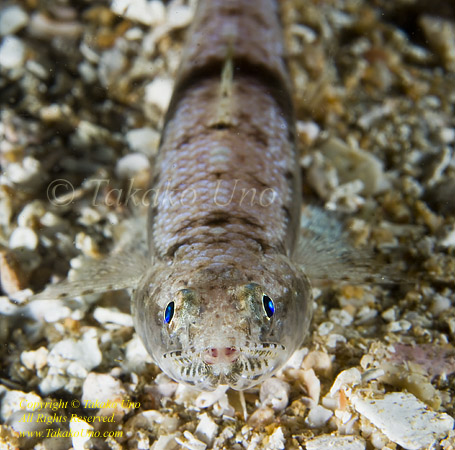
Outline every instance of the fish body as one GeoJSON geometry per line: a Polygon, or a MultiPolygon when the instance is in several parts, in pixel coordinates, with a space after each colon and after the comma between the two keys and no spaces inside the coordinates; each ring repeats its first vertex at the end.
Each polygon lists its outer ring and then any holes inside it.
{"type": "MultiPolygon", "coordinates": [[[[348,278],[357,282],[371,278],[372,268],[369,257],[349,245],[339,221],[316,208],[306,206],[301,216],[300,172],[294,139],[294,118],[277,2],[270,0],[200,0],[183,54],[174,92],[166,118],[152,184],[148,223],[140,216],[124,221],[120,240],[111,254],[102,261],[87,260],[71,279],[47,287],[43,292],[32,297],[33,301],[70,297],[127,288],[132,290],[132,312],[135,328],[148,351],[160,368],[172,378],[201,390],[213,390],[224,384],[241,391],[255,385],[275,373],[302,344],[312,316],[312,292],[309,280],[342,280],[348,278]]],[[[381,275],[380,281],[389,279],[381,275]]]]}
{"type": "Polygon", "coordinates": [[[309,281],[301,269],[292,261],[299,232],[300,200],[300,179],[294,137],[294,123],[289,79],[284,62],[284,50],[277,3],[267,0],[248,2],[240,0],[201,0],[189,33],[164,129],[155,170],[153,189],[157,194],[150,211],[149,232],[150,265],[133,296],[132,310],[135,326],[146,347],[160,367],[173,378],[204,390],[214,389],[221,383],[236,389],[245,389],[259,382],[280,368],[302,343],[311,317],[311,293],[309,281]]]}

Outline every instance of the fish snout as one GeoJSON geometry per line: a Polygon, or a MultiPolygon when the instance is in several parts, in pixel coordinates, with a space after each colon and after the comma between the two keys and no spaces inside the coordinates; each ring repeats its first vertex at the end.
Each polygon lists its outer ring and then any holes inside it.
{"type": "Polygon", "coordinates": [[[233,363],[237,360],[240,355],[240,351],[236,348],[232,347],[217,347],[213,348],[210,348],[205,351],[202,356],[205,363],[210,365],[215,364],[229,364],[233,363]]]}

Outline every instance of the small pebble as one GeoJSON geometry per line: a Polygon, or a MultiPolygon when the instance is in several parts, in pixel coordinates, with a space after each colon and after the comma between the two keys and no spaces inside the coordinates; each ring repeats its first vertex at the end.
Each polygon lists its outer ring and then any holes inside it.
{"type": "Polygon", "coordinates": [[[72,444],[74,450],[86,450],[86,444],[90,441],[91,437],[91,433],[93,433],[94,427],[86,422],[76,417],[72,417],[69,424],[70,426],[70,431],[72,435],[72,444]]]}
{"type": "Polygon", "coordinates": [[[143,0],[113,0],[111,4],[111,8],[114,13],[124,16],[133,21],[150,26],[155,26],[163,23],[165,19],[165,8],[162,1],[156,0],[151,1],[143,0]]]}
{"type": "Polygon", "coordinates": [[[28,14],[18,5],[10,5],[0,11],[0,36],[4,36],[9,34],[13,34],[20,30],[26,26],[29,20],[28,14]]]}
{"type": "Polygon", "coordinates": [[[309,369],[300,371],[300,378],[304,385],[306,389],[308,395],[311,399],[316,405],[319,403],[319,399],[321,390],[321,384],[319,379],[316,375],[313,369],[309,369]]]}
{"type": "Polygon", "coordinates": [[[235,413],[234,409],[229,403],[228,397],[226,392],[229,386],[220,385],[217,389],[211,392],[203,392],[198,395],[194,403],[197,407],[202,408],[207,408],[213,405],[213,412],[216,416],[220,416],[224,415],[232,417],[235,413]]]}
{"type": "MultiPolygon", "coordinates": [[[[36,159],[28,156],[23,159],[21,163],[12,163],[7,166],[4,174],[8,180],[15,184],[28,188],[34,188],[42,182],[43,168],[42,170],[41,163],[36,159]]],[[[0,62],[1,60],[1,54],[0,56],[0,62]]]]}
{"type": "Polygon", "coordinates": [[[261,384],[260,389],[260,400],[263,407],[267,406],[271,407],[274,411],[280,411],[284,410],[287,406],[289,401],[289,396],[290,388],[289,384],[277,378],[272,377],[266,380],[261,384]]]}
{"type": "Polygon", "coordinates": [[[100,415],[110,415],[113,411],[127,413],[130,409],[127,393],[120,380],[115,378],[110,375],[90,372],[84,382],[82,389],[82,403],[85,409],[98,410],[100,415]]]}
{"type": "Polygon", "coordinates": [[[313,369],[316,373],[321,374],[327,376],[331,372],[332,368],[332,357],[328,354],[324,352],[318,351],[312,351],[306,356],[303,362],[302,367],[305,369],[313,369]]]}
{"type": "Polygon", "coordinates": [[[286,439],[283,432],[281,425],[280,427],[276,428],[272,434],[268,437],[268,441],[265,448],[268,450],[283,450],[285,449],[286,439]]]}
{"type": "Polygon", "coordinates": [[[27,281],[27,277],[16,258],[13,252],[6,250],[0,250],[0,280],[1,288],[5,294],[10,295],[10,296],[26,287],[27,281]]]}
{"type": "Polygon", "coordinates": [[[83,380],[87,377],[89,371],[98,366],[102,360],[102,355],[98,345],[96,329],[90,327],[84,333],[81,339],[77,340],[73,339],[65,339],[56,343],[50,351],[47,358],[47,362],[50,369],[47,376],[41,381],[40,386],[41,392],[46,395],[51,393],[64,387],[68,388],[67,384],[68,380],[64,374],[68,374],[75,384],[76,388],[78,384],[82,385],[83,380]]]}
{"type": "Polygon", "coordinates": [[[20,227],[32,227],[35,223],[37,219],[41,219],[46,212],[44,206],[41,202],[37,200],[30,203],[26,205],[19,214],[17,218],[17,222],[20,227]]]}
{"type": "Polygon", "coordinates": [[[36,61],[29,59],[31,60],[27,60],[26,65],[27,70],[38,78],[42,80],[48,80],[50,75],[48,70],[42,65],[36,61]]]}
{"type": "Polygon", "coordinates": [[[34,230],[28,227],[16,227],[10,237],[9,243],[9,247],[13,249],[16,248],[25,248],[30,250],[34,250],[37,248],[39,240],[37,235],[34,230]]]}
{"type": "Polygon", "coordinates": [[[136,334],[126,345],[126,348],[124,364],[128,367],[130,371],[141,373],[147,364],[152,362],[151,356],[149,355],[142,342],[136,334]]]}
{"type": "Polygon", "coordinates": [[[348,386],[352,387],[361,383],[361,373],[358,369],[354,367],[354,368],[347,369],[338,374],[330,390],[330,396],[334,396],[344,386],[348,386]]]}
{"type": "Polygon", "coordinates": [[[403,319],[402,320],[396,321],[389,323],[386,327],[387,331],[392,333],[401,332],[405,332],[411,329],[412,325],[412,323],[407,320],[403,319]]]}
{"type": "Polygon", "coordinates": [[[329,319],[334,323],[341,326],[345,327],[350,325],[353,321],[354,317],[345,310],[333,309],[329,311],[329,319]]]}
{"type": "Polygon", "coordinates": [[[309,122],[297,121],[297,131],[300,137],[303,137],[306,144],[309,145],[315,141],[318,136],[320,132],[319,126],[314,122],[309,122]]]}
{"type": "Polygon", "coordinates": [[[328,337],[326,341],[327,347],[330,348],[336,348],[338,344],[345,344],[347,341],[346,337],[342,335],[334,333],[333,333],[328,336],[328,337]]]}
{"type": "Polygon", "coordinates": [[[77,21],[65,21],[55,20],[40,12],[32,14],[28,29],[31,35],[38,38],[50,40],[56,37],[72,39],[75,39],[79,37],[83,30],[82,24],[77,21]]]}
{"type": "Polygon", "coordinates": [[[40,347],[39,349],[30,351],[23,351],[20,357],[22,364],[26,367],[31,370],[39,370],[46,366],[47,362],[47,358],[49,351],[44,347],[40,347]]]}
{"type": "Polygon", "coordinates": [[[267,425],[271,423],[275,420],[275,413],[273,409],[268,407],[260,407],[254,411],[248,419],[248,424],[256,428],[258,427],[267,425]]]}
{"type": "Polygon", "coordinates": [[[153,443],[153,445],[152,449],[155,450],[176,450],[176,437],[179,437],[178,436],[177,432],[169,435],[160,435],[157,440],[153,443]]]}
{"type": "Polygon", "coordinates": [[[333,415],[333,412],[327,409],[320,405],[315,405],[310,411],[305,421],[311,428],[318,428],[324,426],[333,415]]]}
{"type": "Polygon", "coordinates": [[[452,305],[452,303],[450,299],[439,294],[435,294],[432,301],[431,305],[430,310],[433,315],[437,317],[443,313],[449,311],[452,305]]]}
{"type": "Polygon", "coordinates": [[[444,236],[443,235],[439,242],[443,247],[450,248],[454,248],[455,246],[455,225],[452,225],[451,227],[446,230],[444,236]]]}
{"type": "Polygon", "coordinates": [[[97,307],[93,313],[93,317],[100,323],[105,324],[109,323],[127,327],[133,327],[133,322],[132,318],[130,314],[123,313],[117,310],[110,308],[97,307]]]}
{"type": "Polygon", "coordinates": [[[167,25],[172,29],[182,28],[188,26],[191,22],[193,15],[190,7],[185,5],[178,4],[177,2],[171,2],[168,11],[168,21],[167,25]]]}
{"type": "Polygon", "coordinates": [[[144,154],[140,153],[132,153],[123,157],[117,162],[115,171],[117,176],[123,179],[127,179],[128,180],[134,178],[139,172],[149,170],[150,166],[150,163],[148,159],[144,154]]]}
{"type": "Polygon", "coordinates": [[[61,300],[57,299],[51,300],[37,300],[33,301],[26,305],[25,311],[28,317],[32,318],[39,322],[44,321],[48,323],[56,322],[66,318],[70,317],[72,312],[70,308],[61,300]]]}
{"type": "MultiPolygon", "coordinates": [[[[16,305],[17,304],[12,303],[8,297],[4,295],[0,296],[0,315],[5,316],[13,316],[19,313],[20,309],[20,306],[16,305]]],[[[0,271],[0,275],[2,274],[0,271]]]]}
{"type": "Polygon", "coordinates": [[[172,94],[174,81],[170,78],[156,77],[152,82],[145,86],[145,101],[150,104],[157,106],[161,111],[166,111],[168,107],[172,94]]]}
{"type": "Polygon", "coordinates": [[[19,411],[34,411],[39,405],[42,401],[41,397],[34,393],[27,393],[20,391],[16,390],[12,390],[5,393],[2,398],[0,413],[1,419],[6,422],[14,412],[19,411]]]}
{"type": "MultiPolygon", "coordinates": [[[[126,71],[127,65],[127,60],[126,56],[122,50],[118,48],[112,48],[102,53],[98,66],[98,76],[100,81],[104,87],[108,88],[112,86],[117,82],[119,77],[126,71]]],[[[89,131],[94,131],[94,125],[90,124],[91,128],[89,131]]]]}
{"type": "Polygon", "coordinates": [[[24,63],[25,59],[25,47],[21,39],[11,35],[4,37],[0,45],[0,69],[16,69],[22,67],[24,63]]]}
{"type": "Polygon", "coordinates": [[[347,183],[356,180],[360,180],[363,185],[362,194],[371,195],[379,192],[387,186],[382,162],[370,153],[366,151],[335,138],[330,138],[321,148],[321,152],[336,168],[341,183],[347,183]]]}
{"type": "Polygon", "coordinates": [[[160,138],[160,134],[152,128],[148,127],[143,127],[145,128],[134,129],[127,132],[125,138],[130,148],[134,151],[140,152],[144,154],[149,157],[154,155],[157,151],[160,138]]]}
{"type": "Polygon", "coordinates": [[[325,336],[329,334],[333,330],[334,326],[335,325],[331,322],[324,322],[320,324],[318,328],[318,334],[321,336],[325,336]]]}
{"type": "Polygon", "coordinates": [[[424,15],[420,18],[419,23],[423,30],[427,39],[442,60],[447,70],[455,73],[455,22],[446,18],[424,15]]]}
{"type": "Polygon", "coordinates": [[[440,130],[439,135],[442,142],[447,144],[455,141],[455,128],[449,128],[445,127],[440,130]]]}
{"type": "Polygon", "coordinates": [[[196,428],[195,433],[196,437],[207,444],[210,448],[213,444],[213,442],[218,433],[218,425],[210,417],[206,412],[199,417],[199,422],[196,428]]]}

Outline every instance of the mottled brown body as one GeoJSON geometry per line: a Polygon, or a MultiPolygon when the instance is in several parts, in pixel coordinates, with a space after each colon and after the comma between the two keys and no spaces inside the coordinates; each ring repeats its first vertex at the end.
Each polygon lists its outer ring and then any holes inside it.
{"type": "Polygon", "coordinates": [[[299,200],[298,187],[299,172],[294,147],[292,113],[289,90],[289,82],[283,62],[284,51],[275,3],[268,1],[248,2],[236,1],[202,1],[190,32],[172,104],[168,114],[157,165],[154,187],[160,194],[152,214],[153,231],[151,237],[153,252],[158,258],[195,257],[191,254],[199,244],[219,248],[220,235],[224,234],[230,245],[260,247],[265,251],[277,251],[291,255],[298,229],[299,200]],[[223,67],[231,53],[234,69],[232,92],[224,107],[230,118],[220,123],[216,118],[220,103],[220,83],[223,67]]]}
{"type": "Polygon", "coordinates": [[[133,310],[136,326],[148,349],[163,369],[175,378],[204,389],[213,389],[219,382],[241,389],[256,383],[282,365],[303,339],[309,319],[309,285],[306,278],[290,259],[296,246],[300,212],[299,173],[294,144],[294,123],[277,4],[271,1],[203,0],[199,4],[194,23],[190,31],[162,138],[153,187],[156,194],[150,217],[149,241],[153,265],[135,295],[133,310]],[[274,317],[266,315],[267,302],[269,298],[274,317]],[[166,314],[171,308],[173,317],[168,323],[166,314]],[[290,336],[284,332],[290,329],[297,330],[290,336]]]}

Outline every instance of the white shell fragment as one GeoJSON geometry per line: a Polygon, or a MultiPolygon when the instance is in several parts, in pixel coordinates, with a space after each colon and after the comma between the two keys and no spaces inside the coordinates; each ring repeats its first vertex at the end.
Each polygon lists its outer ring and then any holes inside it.
{"type": "Polygon", "coordinates": [[[350,387],[360,384],[361,380],[361,375],[360,371],[356,368],[352,368],[343,371],[337,376],[330,390],[330,397],[336,395],[341,388],[346,385],[350,387]]]}
{"type": "Polygon", "coordinates": [[[177,4],[176,2],[171,2],[168,11],[168,24],[171,29],[183,28],[189,25],[192,19],[193,14],[189,6],[177,4]]]}
{"type": "Polygon", "coordinates": [[[112,0],[111,7],[112,11],[119,15],[121,15],[133,21],[150,26],[157,25],[165,21],[165,8],[162,2],[157,0],[150,1],[144,0],[112,0]]]}
{"type": "Polygon", "coordinates": [[[333,412],[327,409],[320,405],[318,405],[311,409],[306,420],[306,422],[310,427],[315,428],[321,427],[327,423],[329,419],[333,416],[333,412]]]}
{"type": "Polygon", "coordinates": [[[117,176],[123,179],[130,179],[134,177],[138,172],[150,169],[150,164],[148,158],[144,154],[140,153],[131,153],[118,160],[115,171],[117,176]]]}
{"type": "Polygon", "coordinates": [[[73,339],[66,339],[59,342],[52,348],[47,357],[47,363],[49,367],[49,371],[47,375],[40,384],[40,389],[43,394],[48,394],[56,391],[64,387],[68,388],[72,388],[77,386],[67,386],[67,376],[73,378],[75,384],[82,385],[84,379],[88,374],[88,372],[99,365],[102,360],[102,355],[98,346],[97,334],[95,329],[91,328],[86,331],[81,339],[77,341],[73,339]]]}
{"type": "Polygon", "coordinates": [[[455,72],[455,23],[451,20],[434,16],[425,15],[420,18],[419,23],[423,30],[426,38],[442,60],[445,66],[448,71],[455,72]]]}
{"type": "Polygon", "coordinates": [[[302,370],[300,378],[304,385],[308,394],[308,395],[315,404],[318,404],[321,390],[321,386],[319,378],[316,375],[313,369],[308,369],[306,370],[302,370]]]}
{"type": "Polygon", "coordinates": [[[151,156],[155,154],[158,148],[160,137],[159,132],[149,127],[143,127],[145,128],[134,129],[127,132],[125,138],[130,148],[135,151],[143,153],[148,156],[151,156]]]}
{"type": "Polygon", "coordinates": [[[48,351],[45,347],[41,347],[34,351],[25,351],[21,353],[21,361],[24,366],[31,370],[37,369],[38,370],[43,368],[47,363],[47,359],[48,351]]]}
{"type": "Polygon", "coordinates": [[[25,309],[27,316],[32,318],[38,321],[44,321],[50,323],[59,321],[63,319],[71,316],[71,309],[65,305],[63,301],[55,299],[57,300],[38,300],[27,304],[25,309]]]}
{"type": "Polygon", "coordinates": [[[213,413],[217,416],[233,416],[235,412],[234,408],[229,404],[229,400],[227,394],[228,386],[224,385],[220,385],[218,388],[213,391],[207,392],[201,392],[197,397],[194,402],[195,406],[199,408],[208,408],[213,405],[213,413]]]}
{"type": "Polygon", "coordinates": [[[422,402],[412,395],[407,393],[396,392],[387,394],[382,398],[363,398],[355,393],[350,400],[356,410],[378,428],[392,441],[408,450],[415,450],[427,448],[445,436],[454,426],[454,419],[445,413],[437,413],[432,411],[422,402]]]}
{"type": "Polygon", "coordinates": [[[278,427],[272,434],[268,439],[268,445],[265,447],[270,450],[284,450],[286,441],[281,427],[278,427]]]}
{"type": "Polygon", "coordinates": [[[270,406],[273,410],[278,411],[282,411],[288,405],[290,388],[289,384],[277,378],[269,378],[262,383],[260,389],[260,400],[262,406],[270,406]]]}
{"type": "Polygon", "coordinates": [[[355,436],[339,436],[323,435],[306,442],[305,446],[307,450],[325,450],[329,449],[338,450],[365,450],[365,442],[362,438],[355,436]]]}
{"type": "Polygon", "coordinates": [[[32,393],[26,393],[21,391],[13,390],[5,393],[5,394],[2,398],[2,400],[0,412],[0,416],[3,421],[7,421],[14,412],[22,410],[23,411],[32,411],[35,409],[35,405],[39,405],[42,401],[41,397],[36,394],[32,393]]]}
{"type": "Polygon", "coordinates": [[[184,448],[191,450],[206,450],[207,446],[205,443],[199,440],[192,435],[189,431],[185,431],[184,434],[184,438],[179,438],[178,436],[175,440],[184,448]]]}
{"type": "MultiPolygon", "coordinates": [[[[111,411],[112,410],[122,410],[127,411],[128,409],[127,393],[121,382],[117,379],[107,374],[100,374],[91,372],[87,377],[83,385],[82,400],[83,406],[87,409],[98,409],[111,411]]],[[[109,415],[107,413],[102,415],[109,415]]]]}
{"type": "Polygon", "coordinates": [[[109,323],[121,326],[132,327],[133,323],[132,318],[130,314],[123,313],[117,310],[111,308],[97,307],[93,314],[94,318],[100,323],[105,324],[109,323]]]}
{"type": "Polygon", "coordinates": [[[25,47],[21,39],[10,35],[5,37],[0,45],[0,68],[11,69],[15,69],[20,67],[23,65],[25,58],[25,47]]]}
{"type": "Polygon", "coordinates": [[[29,19],[27,14],[20,6],[16,5],[10,5],[0,11],[0,36],[4,36],[9,34],[13,34],[15,33],[27,25],[29,19]]]}
{"type": "MultiPolygon", "coordinates": [[[[43,171],[41,164],[37,159],[27,156],[19,163],[12,163],[7,166],[4,173],[8,181],[14,184],[20,185],[27,188],[33,188],[40,183],[43,171]]],[[[6,63],[12,63],[3,52],[5,45],[9,46],[11,44],[5,44],[5,42],[11,41],[12,37],[7,38],[9,39],[4,40],[2,45],[0,48],[0,66],[5,65],[3,66],[7,67],[6,63]]],[[[21,50],[17,48],[13,48],[12,50],[15,54],[14,58],[18,58],[21,50]]],[[[16,62],[21,65],[23,61],[21,60],[16,62]]]]}
{"type": "Polygon", "coordinates": [[[130,370],[134,372],[141,372],[144,368],[146,364],[152,362],[151,357],[146,350],[142,342],[137,335],[134,335],[132,339],[126,344],[125,356],[124,365],[130,370]]]}
{"type": "Polygon", "coordinates": [[[17,227],[13,232],[10,237],[9,244],[10,248],[26,248],[30,250],[36,249],[38,242],[38,237],[33,229],[26,227],[17,227]]]}
{"type": "Polygon", "coordinates": [[[207,445],[212,446],[214,440],[218,432],[218,425],[210,417],[206,412],[200,416],[200,421],[195,431],[196,436],[202,441],[206,443],[207,445]]]}
{"type": "Polygon", "coordinates": [[[157,77],[145,87],[145,101],[157,107],[162,111],[166,111],[168,107],[172,94],[173,86],[173,79],[161,77],[157,77]]]}
{"type": "Polygon", "coordinates": [[[74,450],[85,450],[86,448],[85,444],[91,439],[90,435],[94,428],[93,426],[82,420],[76,417],[70,418],[70,429],[72,437],[72,443],[74,450]]]}
{"type": "Polygon", "coordinates": [[[363,185],[362,194],[373,194],[378,192],[385,187],[385,183],[383,165],[376,157],[364,150],[348,144],[337,138],[331,138],[322,146],[321,151],[324,156],[334,165],[341,182],[345,183],[353,181],[357,179],[362,181],[363,185]]]}

